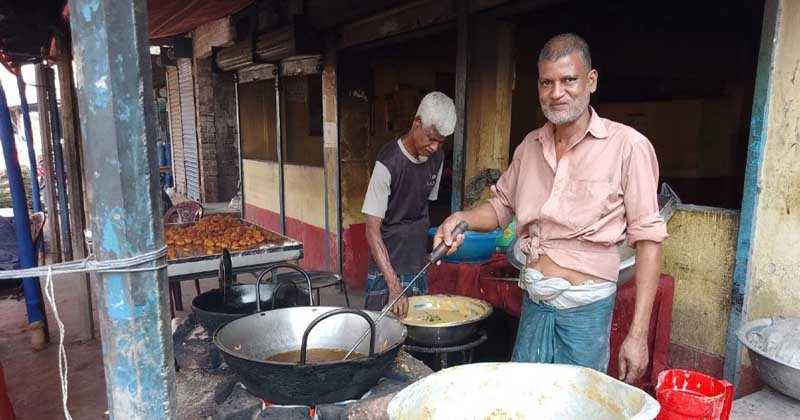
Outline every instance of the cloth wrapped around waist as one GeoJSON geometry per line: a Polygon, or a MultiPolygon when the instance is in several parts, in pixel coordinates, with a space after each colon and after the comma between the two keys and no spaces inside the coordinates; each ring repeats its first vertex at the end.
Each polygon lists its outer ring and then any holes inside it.
{"type": "Polygon", "coordinates": [[[570,309],[590,304],[609,297],[616,292],[616,283],[602,281],[596,282],[590,279],[579,285],[573,285],[564,278],[556,277],[547,277],[537,270],[530,268],[524,268],[520,274],[518,286],[527,292],[531,299],[537,303],[545,303],[557,309],[570,309]]]}

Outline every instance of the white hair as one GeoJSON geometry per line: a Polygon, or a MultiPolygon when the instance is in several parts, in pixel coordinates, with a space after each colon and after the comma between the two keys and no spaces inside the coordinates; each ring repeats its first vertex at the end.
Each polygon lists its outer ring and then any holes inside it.
{"type": "Polygon", "coordinates": [[[456,123],[456,114],[454,102],[450,97],[440,92],[431,92],[426,95],[420,103],[416,114],[421,120],[423,128],[433,127],[443,138],[453,134],[456,123]]]}

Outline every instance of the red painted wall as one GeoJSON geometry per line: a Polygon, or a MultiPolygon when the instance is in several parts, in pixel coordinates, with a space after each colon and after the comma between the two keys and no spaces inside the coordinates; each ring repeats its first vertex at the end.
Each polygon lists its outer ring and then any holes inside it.
{"type": "MultiPolygon", "coordinates": [[[[690,347],[675,343],[670,343],[669,368],[684,369],[702,373],[717,378],[723,378],[724,374],[724,357],[717,355],[704,352],[690,347]]],[[[750,394],[759,390],[763,385],[757,373],[751,366],[741,365],[741,373],[739,386],[736,390],[736,394],[737,398],[750,394]]]]}
{"type": "MultiPolygon", "coordinates": [[[[348,288],[355,289],[364,289],[366,281],[369,257],[369,249],[366,239],[366,225],[362,223],[349,226],[343,233],[343,274],[348,288]]],[[[302,242],[304,247],[304,257],[299,264],[302,268],[312,270],[326,270],[325,255],[325,230],[291,217],[286,217],[286,232],[289,237],[302,242]]],[[[250,204],[245,204],[245,219],[279,233],[280,227],[280,221],[279,214],[250,204]]],[[[332,232],[329,237],[331,259],[330,266],[330,271],[337,271],[336,234],[332,232]]]]}
{"type": "Polygon", "coordinates": [[[358,289],[364,289],[365,287],[369,258],[369,247],[366,238],[366,223],[349,225],[343,232],[343,273],[347,282],[348,287],[358,289]]]}
{"type": "Polygon", "coordinates": [[[719,378],[723,378],[724,362],[724,358],[714,354],[704,352],[691,347],[676,343],[670,343],[670,355],[669,364],[671,368],[691,370],[719,378]]]}
{"type": "MultiPolygon", "coordinates": [[[[286,217],[286,235],[303,243],[304,256],[299,264],[302,268],[312,270],[326,270],[325,253],[325,230],[291,217],[286,217]]],[[[277,232],[280,232],[280,219],[279,214],[250,204],[245,204],[245,219],[252,222],[277,232]]],[[[336,271],[336,234],[329,234],[329,240],[332,245],[331,250],[331,260],[330,271],[336,271]]]]}

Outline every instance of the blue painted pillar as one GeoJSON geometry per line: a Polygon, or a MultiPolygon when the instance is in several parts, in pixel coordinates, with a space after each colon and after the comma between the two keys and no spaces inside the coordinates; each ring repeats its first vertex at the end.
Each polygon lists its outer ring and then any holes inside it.
{"type": "MultiPolygon", "coordinates": [[[[89,210],[95,255],[100,261],[141,255],[164,246],[156,146],[157,141],[147,22],[147,0],[70,0],[72,45],[77,71],[75,75],[79,107],[89,210]]],[[[175,378],[166,269],[126,273],[103,273],[98,276],[99,311],[108,405],[111,419],[163,419],[176,418],[175,378]]],[[[163,258],[149,266],[165,264],[163,258]]]]}
{"type": "Polygon", "coordinates": [[[769,112],[769,100],[771,92],[778,29],[781,11],[780,6],[781,0],[766,0],[754,91],[747,159],[745,171],[743,194],[732,286],[731,301],[724,366],[724,377],[738,388],[740,380],[742,347],[736,335],[738,331],[747,320],[745,304],[750,274],[750,260],[752,253],[752,244],[757,220],[756,216],[761,190],[761,175],[764,151],[767,135],[767,124],[769,112]]]}
{"type": "MultiPolygon", "coordinates": [[[[30,223],[23,181],[17,155],[9,111],[4,90],[0,84],[0,139],[11,192],[14,215],[14,222],[21,268],[31,268],[37,266],[30,228],[30,223]]],[[[41,293],[38,278],[27,278],[22,280],[29,323],[43,321],[41,293]]]]}
{"type": "MultiPolygon", "coordinates": [[[[25,83],[22,74],[21,66],[18,70],[17,79],[22,113],[30,167],[30,175],[33,211],[36,212],[41,212],[41,198],[37,176],[37,168],[38,168],[34,146],[31,123],[28,104],[25,92],[25,83]]],[[[43,104],[38,105],[43,107],[43,104]]]]}

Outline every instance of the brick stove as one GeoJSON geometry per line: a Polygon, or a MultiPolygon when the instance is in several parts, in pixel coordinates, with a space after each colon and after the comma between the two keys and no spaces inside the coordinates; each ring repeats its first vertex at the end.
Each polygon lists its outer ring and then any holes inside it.
{"type": "Polygon", "coordinates": [[[394,395],[406,386],[434,372],[423,363],[402,350],[377,384],[360,399],[313,407],[272,405],[250,394],[240,382],[235,373],[228,369],[206,330],[190,317],[184,321],[174,320],[173,327],[174,352],[177,366],[176,381],[179,419],[249,420],[260,419],[302,420],[314,419],[321,420],[373,420],[386,419],[386,408],[394,395]]]}

